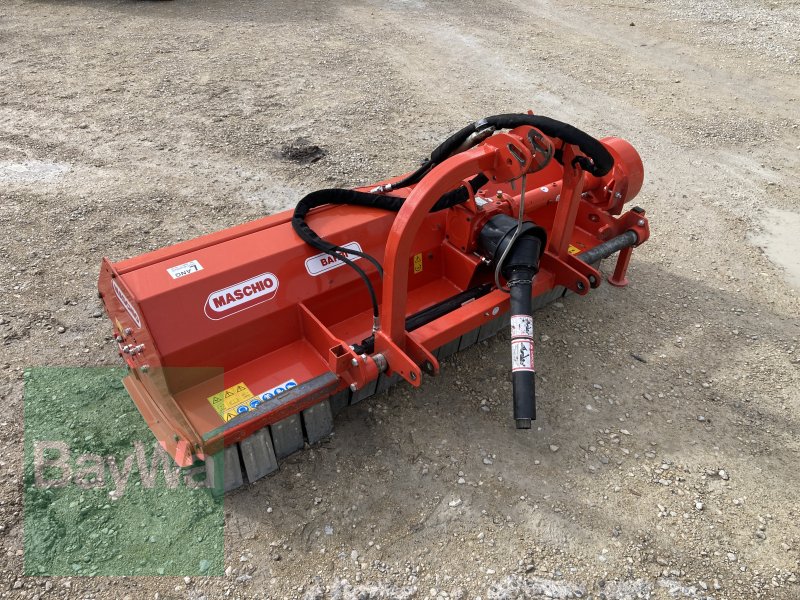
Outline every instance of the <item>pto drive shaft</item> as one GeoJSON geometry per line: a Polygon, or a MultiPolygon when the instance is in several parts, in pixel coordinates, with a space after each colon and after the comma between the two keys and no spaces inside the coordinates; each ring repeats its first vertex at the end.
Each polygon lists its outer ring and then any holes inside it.
{"type": "Polygon", "coordinates": [[[506,215],[498,215],[489,220],[481,231],[480,240],[481,246],[495,264],[506,254],[500,269],[510,288],[511,317],[512,382],[513,386],[514,417],[517,429],[529,429],[536,415],[535,404],[535,381],[532,306],[532,284],[539,267],[539,259],[545,247],[546,233],[542,228],[531,222],[524,222],[520,225],[518,221],[506,215]],[[522,228],[519,234],[515,235],[518,226],[522,228]],[[506,249],[509,244],[513,244],[507,253],[506,249]]]}

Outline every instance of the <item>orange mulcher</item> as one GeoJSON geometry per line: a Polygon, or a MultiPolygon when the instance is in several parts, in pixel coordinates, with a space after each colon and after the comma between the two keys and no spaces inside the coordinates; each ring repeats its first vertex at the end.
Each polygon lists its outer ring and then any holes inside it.
{"type": "Polygon", "coordinates": [[[598,261],[618,252],[611,285],[627,285],[626,272],[633,248],[649,238],[648,223],[642,208],[622,209],[639,192],[644,178],[641,158],[629,143],[619,138],[596,139],[570,125],[531,113],[496,115],[470,124],[444,141],[415,172],[365,188],[320,190],[309,194],[292,210],[116,263],[103,260],[98,288],[113,326],[120,353],[131,370],[123,382],[152,431],[180,466],[205,459],[210,486],[224,492],[274,472],[281,458],[330,434],[335,414],[403,379],[416,388],[425,374],[438,374],[440,361],[509,327],[514,415],[518,429],[529,429],[535,416],[533,310],[570,292],[583,296],[601,284],[598,261]]]}

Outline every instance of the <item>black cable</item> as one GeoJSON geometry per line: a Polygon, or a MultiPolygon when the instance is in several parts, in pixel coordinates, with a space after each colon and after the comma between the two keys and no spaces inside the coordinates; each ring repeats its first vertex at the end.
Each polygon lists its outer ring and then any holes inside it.
{"type": "MultiPolygon", "coordinates": [[[[310,193],[298,202],[292,217],[292,227],[301,239],[313,247],[343,262],[355,270],[363,280],[369,291],[373,310],[373,316],[377,318],[379,314],[377,296],[371,281],[365,271],[348,258],[347,255],[359,256],[371,262],[376,268],[381,277],[384,271],[379,261],[365,252],[339,246],[322,239],[306,222],[307,214],[314,208],[328,204],[346,204],[386,210],[394,212],[399,211],[406,199],[399,197],[368,193],[345,189],[326,189],[310,193]]],[[[464,202],[470,197],[464,185],[441,196],[430,211],[435,212],[446,209],[464,202]]],[[[485,175],[479,174],[469,182],[473,194],[489,181],[485,175]]]]}
{"type": "Polygon", "coordinates": [[[430,170],[433,166],[433,163],[429,160],[424,161],[419,168],[406,177],[396,182],[387,185],[389,186],[388,190],[400,189],[411,185],[422,179],[430,170]]]}
{"type": "MultiPolygon", "coordinates": [[[[588,157],[578,156],[573,161],[594,176],[600,177],[608,173],[613,166],[613,158],[600,141],[572,125],[543,116],[520,113],[512,113],[491,116],[472,123],[451,135],[432,152],[429,158],[416,170],[405,178],[390,185],[392,190],[400,189],[417,183],[435,166],[459,150],[467,140],[469,136],[488,127],[499,129],[511,129],[523,125],[528,125],[539,129],[547,136],[557,138],[569,144],[577,145],[588,157]]],[[[563,165],[562,152],[558,151],[555,157],[563,165]]],[[[475,140],[476,144],[482,140],[475,140]]]]}
{"type": "MultiPolygon", "coordinates": [[[[325,252],[353,268],[362,279],[367,287],[373,309],[373,317],[377,319],[379,315],[377,296],[373,286],[366,272],[343,254],[333,250],[325,252]]],[[[380,264],[374,258],[367,254],[358,252],[358,254],[363,256],[376,264],[379,269],[379,273],[383,274],[380,264]]],[[[348,248],[346,252],[357,253],[348,248]]]]}
{"type": "Polygon", "coordinates": [[[536,128],[549,137],[560,139],[566,143],[578,146],[587,156],[579,156],[573,161],[578,164],[585,170],[595,176],[600,177],[608,173],[614,165],[614,159],[602,143],[598,140],[574,126],[544,116],[512,113],[491,116],[466,126],[451,136],[431,153],[430,160],[435,166],[450,156],[464,144],[471,134],[487,127],[493,127],[497,129],[511,129],[524,125],[528,125],[536,128]]]}
{"type": "MultiPolygon", "coordinates": [[[[510,129],[523,125],[528,125],[541,130],[544,134],[578,146],[587,156],[574,157],[573,164],[598,177],[605,175],[613,167],[614,159],[601,142],[571,125],[543,116],[524,114],[502,114],[485,118],[470,124],[450,136],[432,152],[430,158],[408,176],[390,186],[388,190],[404,188],[417,183],[437,165],[456,152],[465,150],[464,145],[472,134],[490,127],[496,129],[510,129]]],[[[367,273],[346,256],[359,256],[371,262],[382,277],[383,269],[379,262],[369,254],[335,245],[320,238],[308,225],[305,220],[309,210],[325,204],[349,204],[398,212],[405,198],[340,189],[328,189],[314,192],[304,197],[297,205],[291,221],[295,231],[306,243],[343,262],[355,270],[364,281],[370,294],[374,318],[379,316],[377,296],[367,273]]],[[[433,213],[466,201],[469,195],[463,186],[442,196],[432,208],[433,213]]],[[[488,181],[484,174],[480,174],[470,181],[473,193],[488,181]]],[[[563,164],[562,152],[557,152],[556,159],[563,164]]],[[[475,145],[481,140],[475,139],[475,145]]]]}

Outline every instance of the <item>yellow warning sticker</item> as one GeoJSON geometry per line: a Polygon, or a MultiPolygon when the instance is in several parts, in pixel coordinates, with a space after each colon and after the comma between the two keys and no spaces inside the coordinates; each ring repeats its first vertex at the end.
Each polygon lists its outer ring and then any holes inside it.
{"type": "Polygon", "coordinates": [[[581,249],[571,244],[568,247],[568,253],[572,255],[573,255],[577,254],[581,252],[581,249]]]}
{"type": "Polygon", "coordinates": [[[413,270],[415,274],[422,272],[423,268],[423,260],[422,253],[417,253],[413,258],[413,270]]]}
{"type": "Polygon", "coordinates": [[[254,396],[243,381],[222,391],[208,398],[209,402],[224,421],[227,422],[236,416],[249,410],[251,401],[253,400],[254,396]]]}

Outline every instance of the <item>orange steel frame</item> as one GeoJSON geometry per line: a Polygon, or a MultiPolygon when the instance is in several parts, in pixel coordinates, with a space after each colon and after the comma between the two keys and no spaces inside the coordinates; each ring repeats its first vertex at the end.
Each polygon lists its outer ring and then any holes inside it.
{"type": "MultiPolygon", "coordinates": [[[[120,352],[131,370],[123,383],[154,433],[180,465],[199,459],[350,387],[359,390],[381,374],[374,360],[356,354],[352,347],[371,333],[372,317],[364,285],[346,265],[315,277],[303,270],[304,261],[318,253],[293,234],[289,211],[117,263],[103,259],[98,289],[114,326],[120,352]],[[322,381],[306,395],[254,419],[223,423],[207,398],[242,381],[255,394],[289,379],[322,381]],[[202,315],[203,301],[214,291],[269,271],[280,282],[274,297],[215,321],[202,315]],[[167,274],[167,268],[192,260],[201,263],[202,270],[175,280],[167,274]]],[[[416,185],[393,193],[408,196],[399,213],[349,206],[326,206],[312,212],[308,220],[321,235],[337,245],[354,241],[382,262],[385,272],[382,283],[373,269],[368,271],[381,301],[381,327],[375,334],[374,352],[385,356],[388,373],[419,387],[423,369],[435,375],[439,370],[436,349],[504,314],[509,310],[509,294],[496,289],[409,333],[405,328],[406,317],[477,285],[493,281],[493,271],[478,254],[477,237],[487,220],[501,212],[516,217],[520,201],[520,179],[526,172],[525,217],[547,229],[548,243],[532,288],[535,297],[560,287],[583,296],[603,279],[595,267],[580,260],[580,253],[629,230],[636,232],[638,245],[649,239],[649,225],[641,208],[622,212],[623,205],[637,194],[643,182],[642,160],[629,143],[616,137],[601,140],[616,161],[608,175],[597,179],[572,164],[579,149],[553,140],[562,153],[562,165],[554,161],[536,173],[526,126],[491,136],[478,145],[443,161],[416,185]],[[477,173],[485,173],[490,182],[463,204],[434,214],[429,211],[440,196],[462,185],[477,173]]],[[[611,283],[623,286],[632,248],[621,251],[611,283]]]]}

